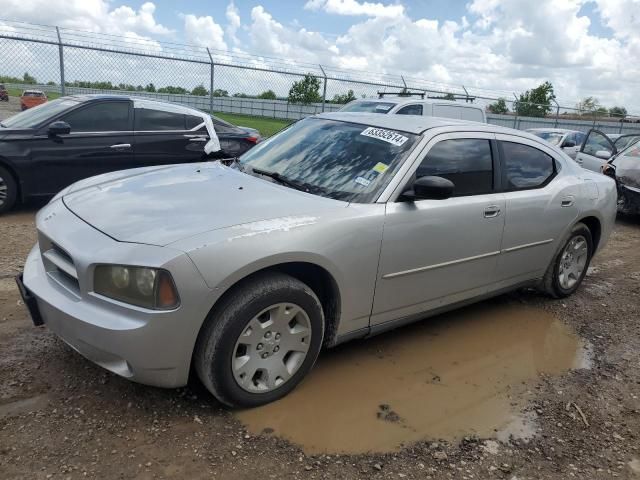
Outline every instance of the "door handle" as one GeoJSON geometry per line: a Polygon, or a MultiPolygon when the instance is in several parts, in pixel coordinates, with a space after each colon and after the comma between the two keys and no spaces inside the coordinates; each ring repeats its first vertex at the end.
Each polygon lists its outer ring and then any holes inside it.
{"type": "Polygon", "coordinates": [[[484,217],[487,218],[493,218],[499,216],[501,212],[500,208],[496,205],[490,205],[485,208],[484,213],[484,217]]]}
{"type": "Polygon", "coordinates": [[[125,143],[127,144],[115,144],[110,146],[111,149],[122,149],[131,148],[131,144],[125,143]]]}
{"type": "Polygon", "coordinates": [[[567,196],[569,197],[564,197],[561,201],[561,207],[569,207],[573,206],[574,202],[574,198],[571,196],[567,196]]]}
{"type": "Polygon", "coordinates": [[[203,136],[197,135],[198,136],[190,135],[187,134],[183,136],[188,139],[192,142],[207,142],[208,140],[208,138],[203,136]]]}

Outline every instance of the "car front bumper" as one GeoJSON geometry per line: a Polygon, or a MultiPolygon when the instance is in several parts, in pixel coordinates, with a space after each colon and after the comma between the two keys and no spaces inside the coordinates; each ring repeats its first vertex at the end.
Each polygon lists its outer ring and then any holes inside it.
{"type": "Polygon", "coordinates": [[[187,384],[192,353],[198,333],[210,307],[211,292],[190,259],[181,252],[160,247],[117,242],[91,227],[75,216],[59,200],[47,206],[38,215],[37,221],[39,241],[29,254],[22,274],[17,280],[21,293],[35,324],[43,324],[84,357],[114,373],[137,382],[162,387],[178,387],[187,384]],[[171,311],[156,311],[125,304],[92,293],[93,266],[102,263],[110,263],[165,268],[171,272],[181,297],[181,307],[171,311]],[[77,288],[68,284],[68,278],[59,274],[43,257],[47,242],[53,242],[70,255],[77,272],[77,288]]]}

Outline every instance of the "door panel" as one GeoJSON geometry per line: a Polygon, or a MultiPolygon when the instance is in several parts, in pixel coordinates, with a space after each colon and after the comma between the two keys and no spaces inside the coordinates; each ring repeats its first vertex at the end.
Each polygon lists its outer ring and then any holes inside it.
{"type": "Polygon", "coordinates": [[[75,181],[92,176],[108,172],[135,167],[131,114],[131,101],[106,101],[102,102],[92,102],[82,105],[59,118],[69,124],[72,131],[68,134],[49,136],[46,132],[47,127],[33,138],[32,159],[39,191],[43,194],[54,194],[75,181]]]}
{"type": "Polygon", "coordinates": [[[428,310],[484,294],[495,273],[504,223],[504,194],[494,192],[496,186],[490,174],[496,163],[492,155],[491,141],[495,138],[493,134],[441,134],[431,140],[426,148],[426,154],[419,157],[402,181],[403,187],[410,186],[416,176],[437,175],[459,183],[454,190],[454,194],[461,195],[442,200],[393,201],[387,202],[385,223],[371,323],[373,325],[416,315],[428,310]]]}
{"type": "MultiPolygon", "coordinates": [[[[506,207],[504,232],[496,276],[497,283],[493,288],[501,288],[543,275],[558,245],[562,233],[577,217],[578,211],[576,203],[580,190],[573,180],[554,173],[552,179],[541,182],[541,187],[505,192],[506,207]]],[[[505,135],[496,135],[500,142],[517,142],[533,149],[553,161],[553,150],[534,142],[518,137],[512,137],[505,135]]],[[[535,167],[525,163],[522,169],[532,171],[535,167]]],[[[526,163],[527,157],[523,155],[520,160],[526,163]]],[[[503,157],[509,154],[502,149],[503,157]]],[[[505,180],[503,185],[510,186],[509,182],[505,180]]],[[[506,173],[510,169],[502,168],[506,173]]],[[[502,158],[503,166],[506,158],[502,158]]]]}

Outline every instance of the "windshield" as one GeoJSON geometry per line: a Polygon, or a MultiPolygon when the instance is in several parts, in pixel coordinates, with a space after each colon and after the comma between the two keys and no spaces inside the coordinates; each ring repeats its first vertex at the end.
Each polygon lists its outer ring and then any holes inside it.
{"type": "Polygon", "coordinates": [[[535,135],[554,145],[559,145],[564,135],[563,133],[553,132],[540,132],[530,132],[535,135]]]}
{"type": "Polygon", "coordinates": [[[288,182],[297,184],[314,194],[349,202],[366,203],[376,199],[409,154],[418,139],[417,135],[358,124],[313,118],[308,118],[298,122],[250,150],[240,158],[240,166],[249,174],[252,168],[275,174],[288,182]]]}
{"type": "Polygon", "coordinates": [[[29,109],[15,115],[3,121],[0,125],[7,128],[34,128],[46,120],[80,103],[72,99],[64,98],[54,100],[29,109]]]}
{"type": "Polygon", "coordinates": [[[395,105],[395,103],[384,102],[370,101],[357,101],[346,105],[339,110],[342,112],[359,112],[380,113],[387,114],[395,105]]]}

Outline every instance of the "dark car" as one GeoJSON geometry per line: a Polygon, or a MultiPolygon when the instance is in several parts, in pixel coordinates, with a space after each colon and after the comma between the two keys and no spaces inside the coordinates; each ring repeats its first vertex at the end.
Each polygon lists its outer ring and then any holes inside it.
{"type": "Polygon", "coordinates": [[[6,89],[4,84],[0,84],[0,101],[8,101],[9,99],[8,92],[6,89]]]}
{"type": "Polygon", "coordinates": [[[260,141],[260,135],[254,130],[238,127],[212,116],[213,127],[220,142],[221,150],[210,155],[203,152],[209,136],[205,121],[207,114],[184,106],[132,97],[109,95],[84,95],[64,97],[15,115],[0,123],[0,213],[9,210],[16,201],[38,196],[51,196],[75,181],[107,172],[145,166],[194,162],[210,159],[237,157],[260,141]]]}

